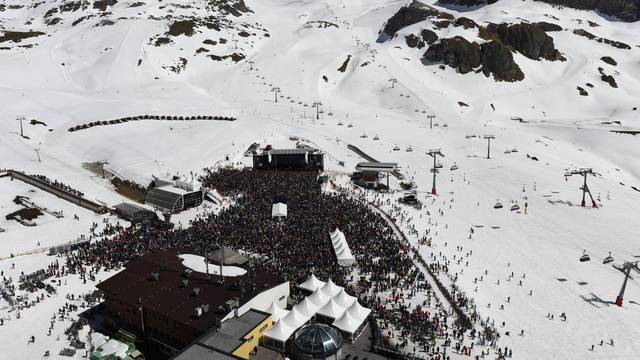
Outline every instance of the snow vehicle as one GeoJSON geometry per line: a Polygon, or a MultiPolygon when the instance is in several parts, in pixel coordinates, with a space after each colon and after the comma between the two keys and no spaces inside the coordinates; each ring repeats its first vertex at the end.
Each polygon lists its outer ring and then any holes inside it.
{"type": "Polygon", "coordinates": [[[583,254],[579,259],[580,262],[585,262],[590,261],[590,257],[586,252],[586,250],[583,250],[583,254]]]}

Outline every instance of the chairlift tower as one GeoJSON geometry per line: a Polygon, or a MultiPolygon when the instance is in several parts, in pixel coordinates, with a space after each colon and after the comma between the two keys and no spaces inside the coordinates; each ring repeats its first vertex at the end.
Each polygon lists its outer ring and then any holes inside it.
{"type": "Polygon", "coordinates": [[[313,102],[312,107],[315,107],[316,109],[316,119],[319,120],[319,116],[320,110],[319,110],[322,105],[323,104],[319,101],[315,101],[317,102],[313,102]]]}
{"type": "Polygon", "coordinates": [[[435,117],[435,115],[427,115],[427,119],[428,118],[430,122],[429,124],[430,124],[429,126],[431,130],[433,127],[433,120],[435,117]]]}
{"type": "Polygon", "coordinates": [[[394,88],[396,83],[399,81],[395,78],[392,78],[388,80],[391,82],[391,88],[394,88]]]}
{"type": "Polygon", "coordinates": [[[491,140],[496,138],[495,137],[494,135],[484,135],[483,137],[485,140],[486,138],[488,142],[487,155],[487,159],[490,159],[490,148],[491,140]]]}
{"type": "Polygon", "coordinates": [[[438,173],[437,164],[437,156],[439,156],[444,157],[444,156],[441,151],[441,149],[431,149],[427,152],[429,156],[433,157],[433,167],[430,171],[433,173],[433,179],[432,192],[431,190],[432,195],[437,195],[436,186],[436,174],[438,173]]]}
{"type": "Polygon", "coordinates": [[[277,104],[278,100],[278,93],[280,92],[280,88],[279,87],[275,87],[271,90],[275,93],[275,101],[277,104]]]}
{"type": "Polygon", "coordinates": [[[248,62],[250,66],[250,71],[254,70],[253,69],[254,62],[255,61],[252,60],[248,61],[248,62]]]}
{"type": "Polygon", "coordinates": [[[598,207],[587,185],[587,176],[590,174],[595,176],[595,172],[590,168],[583,168],[581,169],[575,170],[565,173],[565,178],[574,175],[579,175],[583,176],[583,185],[581,188],[582,192],[583,190],[581,205],[583,207],[587,206],[585,202],[586,193],[588,193],[592,202],[592,208],[597,208],[598,207]]]}
{"type": "Polygon", "coordinates": [[[624,294],[628,280],[630,277],[631,270],[634,270],[640,273],[640,269],[638,266],[638,261],[634,262],[625,262],[620,270],[624,273],[625,277],[619,294],[616,299],[615,303],[620,307],[622,306],[624,294]]]}
{"type": "Polygon", "coordinates": [[[25,119],[25,117],[23,116],[18,116],[16,120],[20,122],[20,136],[24,138],[23,129],[23,122],[25,119]]]}

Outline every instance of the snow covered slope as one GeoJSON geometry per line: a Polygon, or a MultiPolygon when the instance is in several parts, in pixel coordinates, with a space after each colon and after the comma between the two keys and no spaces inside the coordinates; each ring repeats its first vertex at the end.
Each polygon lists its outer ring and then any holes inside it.
{"type": "MultiPolygon", "coordinates": [[[[468,267],[451,261],[461,287],[475,298],[482,315],[505,323],[512,335],[502,341],[517,350],[517,358],[635,358],[639,357],[640,282],[630,281],[625,308],[610,305],[623,279],[619,271],[598,262],[611,250],[617,264],[640,256],[638,216],[640,208],[640,174],[640,138],[609,131],[639,129],[640,72],[639,23],[625,23],[607,19],[594,12],[555,7],[530,0],[504,0],[480,8],[444,7],[431,0],[425,2],[458,18],[464,16],[480,24],[552,21],[564,30],[548,34],[567,61],[534,61],[517,52],[512,55],[526,76],[519,82],[497,82],[481,73],[460,74],[452,68],[421,60],[426,49],[408,48],[404,36],[434,26],[430,19],[401,29],[396,37],[379,43],[379,34],[387,20],[408,2],[401,0],[246,1],[249,11],[234,11],[210,5],[224,2],[112,1],[104,10],[85,1],[74,11],[70,1],[47,1],[19,7],[24,2],[12,0],[0,12],[0,25],[4,30],[44,32],[19,42],[1,41],[0,60],[0,167],[48,175],[111,205],[124,199],[107,183],[82,167],[85,162],[106,161],[108,169],[124,178],[146,185],[154,174],[197,172],[228,157],[233,163],[246,161],[242,154],[254,142],[292,147],[289,137],[299,137],[328,153],[327,168],[337,173],[351,172],[361,159],[346,147],[352,143],[381,161],[397,161],[405,174],[417,182],[423,202],[431,184],[429,148],[441,148],[446,157],[437,182],[441,196],[427,206],[432,216],[413,214],[416,229],[437,229],[432,248],[423,248],[425,256],[461,256],[472,249],[468,267]],[[140,121],[67,132],[69,126],[142,114],[235,116],[238,121],[140,121]],[[580,209],[580,179],[562,177],[567,170],[588,166],[600,174],[588,183],[601,208],[580,209]],[[525,203],[529,203],[529,214],[493,210],[495,201],[525,203]],[[629,44],[631,49],[619,49],[573,33],[582,28],[597,36],[629,44]],[[495,135],[491,160],[486,159],[485,133],[495,135]],[[616,344],[589,351],[590,344],[613,338],[616,344]],[[545,314],[567,312],[568,322],[547,319],[545,314]],[[618,89],[601,80],[599,69],[615,78],[618,89]],[[594,260],[586,265],[576,260],[585,248],[594,260]],[[24,138],[20,137],[17,116],[25,116],[24,138]],[[315,101],[322,101],[322,114],[316,119],[315,101]],[[470,240],[469,227],[483,225],[470,240]],[[616,66],[601,61],[602,56],[615,58],[616,66]],[[436,127],[428,129],[429,115],[434,114],[436,127]],[[481,286],[473,282],[488,270],[481,286]],[[584,88],[590,95],[582,97],[576,87],[584,88]],[[513,270],[516,280],[506,281],[513,270]],[[513,336],[525,329],[525,337],[513,336]],[[455,163],[458,171],[446,170],[455,163]],[[523,286],[516,285],[524,273],[523,286]],[[275,88],[281,89],[276,103],[275,88]]],[[[66,231],[34,234],[47,238],[46,244],[64,243],[87,231],[84,217],[78,224],[57,223],[66,231]]],[[[6,245],[19,238],[11,227],[0,235],[0,258],[35,244],[6,245]]],[[[473,30],[450,26],[436,31],[440,37],[463,36],[471,41],[484,42],[473,30]]],[[[5,202],[27,189],[0,181],[5,202]]],[[[1,343],[0,353],[11,351],[11,345],[1,343]]],[[[0,326],[0,339],[10,335],[0,326]]]]}

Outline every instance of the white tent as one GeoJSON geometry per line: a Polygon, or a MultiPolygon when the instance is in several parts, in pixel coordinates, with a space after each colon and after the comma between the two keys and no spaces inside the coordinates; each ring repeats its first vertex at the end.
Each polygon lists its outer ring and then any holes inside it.
{"type": "Polygon", "coordinates": [[[312,302],[319,308],[325,305],[332,298],[326,294],[319,288],[309,296],[307,298],[312,302]]]}
{"type": "Polygon", "coordinates": [[[336,319],[342,316],[346,310],[346,308],[337,304],[333,298],[328,301],[328,303],[317,311],[317,314],[334,319],[336,319]]]}
{"type": "Polygon", "coordinates": [[[352,253],[347,242],[344,234],[340,230],[336,228],[334,232],[330,233],[330,236],[332,243],[333,248],[336,255],[339,266],[347,267],[355,264],[355,258],[352,253]]]}
{"type": "Polygon", "coordinates": [[[274,326],[263,334],[266,337],[283,343],[286,342],[296,329],[292,328],[282,321],[280,321],[274,326]]]}
{"type": "Polygon", "coordinates": [[[314,274],[311,274],[309,278],[304,282],[297,286],[300,288],[308,291],[313,292],[317,289],[323,286],[325,283],[317,278],[314,274]]]}
{"type": "Polygon", "coordinates": [[[283,322],[289,327],[294,329],[294,331],[306,323],[311,317],[303,314],[298,310],[294,307],[285,317],[283,317],[279,323],[283,322]]]}
{"type": "Polygon", "coordinates": [[[347,312],[361,323],[362,322],[368,317],[371,312],[371,309],[363,307],[364,306],[360,305],[358,301],[355,301],[347,310],[347,312]]]}
{"type": "Polygon", "coordinates": [[[278,306],[274,301],[270,306],[266,311],[266,312],[271,314],[273,322],[276,323],[282,318],[288,314],[289,312],[288,310],[284,309],[279,306],[278,306]]]}
{"type": "Polygon", "coordinates": [[[319,306],[310,301],[306,296],[301,302],[294,306],[294,309],[304,316],[310,318],[314,316],[319,307],[319,306]]]}
{"type": "Polygon", "coordinates": [[[337,304],[346,308],[350,307],[355,301],[356,303],[356,297],[347,294],[345,290],[341,289],[340,291],[333,299],[337,304]]]}
{"type": "Polygon", "coordinates": [[[287,204],[281,203],[276,203],[272,205],[272,217],[287,217],[287,204]]]}
{"type": "Polygon", "coordinates": [[[325,285],[320,288],[321,291],[327,295],[332,298],[338,294],[342,288],[336,285],[335,284],[330,278],[325,284],[325,285]]]}
{"type": "Polygon", "coordinates": [[[338,318],[334,321],[332,325],[345,332],[353,335],[362,323],[362,322],[355,318],[347,311],[345,311],[342,316],[338,318]]]}

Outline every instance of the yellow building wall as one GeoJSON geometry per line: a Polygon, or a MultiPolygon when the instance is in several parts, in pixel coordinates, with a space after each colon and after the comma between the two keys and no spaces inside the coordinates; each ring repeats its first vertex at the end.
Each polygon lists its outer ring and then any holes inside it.
{"type": "Polygon", "coordinates": [[[241,357],[248,360],[253,349],[257,347],[265,331],[272,328],[273,324],[272,317],[268,316],[265,320],[244,337],[244,343],[234,350],[233,355],[241,357]]]}

